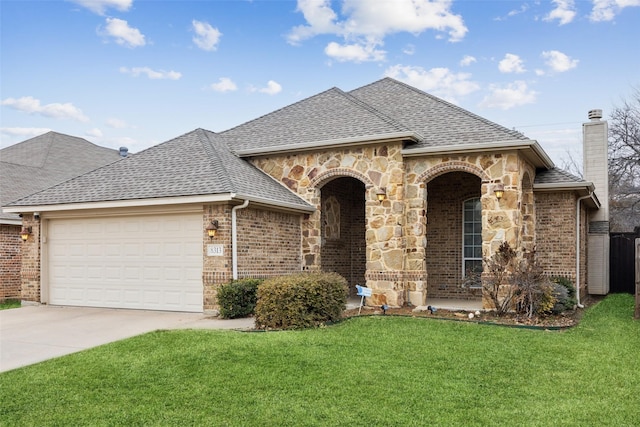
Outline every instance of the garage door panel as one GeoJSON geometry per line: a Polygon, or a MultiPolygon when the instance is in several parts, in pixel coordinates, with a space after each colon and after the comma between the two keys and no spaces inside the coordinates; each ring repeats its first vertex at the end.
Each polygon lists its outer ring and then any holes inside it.
{"type": "Polygon", "coordinates": [[[153,216],[74,219],[70,220],[58,219],[49,221],[49,292],[51,304],[202,312],[203,295],[201,278],[202,266],[202,216],[197,214],[174,214],[153,216]]]}

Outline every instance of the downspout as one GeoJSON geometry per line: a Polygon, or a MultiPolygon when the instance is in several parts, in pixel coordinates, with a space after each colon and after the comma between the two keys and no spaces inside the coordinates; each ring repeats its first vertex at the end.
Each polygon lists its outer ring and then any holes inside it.
{"type": "Polygon", "coordinates": [[[237,210],[246,208],[249,204],[249,200],[244,200],[243,204],[232,207],[232,270],[233,280],[238,280],[238,267],[237,244],[237,216],[236,212],[237,210]]]}
{"type": "Polygon", "coordinates": [[[592,193],[590,191],[589,195],[583,196],[578,198],[576,202],[576,292],[577,308],[584,308],[580,301],[580,236],[580,202],[583,200],[591,197],[592,193]]]}

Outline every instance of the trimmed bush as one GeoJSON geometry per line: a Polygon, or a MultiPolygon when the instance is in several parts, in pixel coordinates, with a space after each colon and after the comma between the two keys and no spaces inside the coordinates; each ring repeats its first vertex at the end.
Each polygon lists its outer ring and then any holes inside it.
{"type": "Polygon", "coordinates": [[[577,303],[576,294],[576,290],[572,282],[569,278],[562,276],[551,278],[554,285],[554,292],[556,300],[556,303],[553,308],[553,313],[557,314],[565,311],[574,309],[577,303]]]}
{"type": "Polygon", "coordinates": [[[221,317],[230,319],[235,318],[246,317],[253,314],[257,300],[257,292],[258,286],[262,283],[263,279],[239,279],[223,285],[218,289],[217,298],[221,317]]]}
{"type": "Polygon", "coordinates": [[[345,308],[348,290],[347,281],[341,276],[335,273],[319,273],[302,273],[268,279],[263,282],[258,289],[258,299],[255,311],[256,317],[256,327],[264,329],[296,329],[314,327],[340,319],[345,308]]]}

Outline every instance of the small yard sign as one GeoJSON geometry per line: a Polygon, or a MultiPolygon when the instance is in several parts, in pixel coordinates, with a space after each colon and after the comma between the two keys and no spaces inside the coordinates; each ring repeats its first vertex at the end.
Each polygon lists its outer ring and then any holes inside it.
{"type": "Polygon", "coordinates": [[[372,293],[372,289],[367,287],[363,287],[359,285],[356,285],[357,293],[358,296],[361,296],[361,301],[358,314],[360,314],[362,306],[364,305],[364,298],[367,297],[371,297],[372,293]]]}

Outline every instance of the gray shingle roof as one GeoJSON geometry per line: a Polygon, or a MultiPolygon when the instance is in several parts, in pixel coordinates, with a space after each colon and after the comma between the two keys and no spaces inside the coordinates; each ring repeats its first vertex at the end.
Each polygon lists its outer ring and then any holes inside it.
{"type": "Polygon", "coordinates": [[[395,133],[410,130],[404,125],[372,108],[366,104],[337,88],[336,87],[263,116],[221,133],[234,151],[239,150],[281,146],[285,145],[316,142],[365,136],[395,133]]]}
{"type": "Polygon", "coordinates": [[[538,171],[534,180],[534,184],[566,183],[580,183],[587,182],[582,179],[573,175],[567,171],[557,168],[553,168],[551,169],[538,171]]]}
{"type": "MultiPolygon", "coordinates": [[[[54,132],[48,133],[35,137],[0,150],[0,204],[4,206],[13,201],[70,179],[81,174],[121,159],[118,151],[98,146],[84,139],[54,132]]],[[[19,220],[18,214],[0,213],[0,219],[11,220],[19,220]]]]}
{"type": "Polygon", "coordinates": [[[309,208],[308,204],[277,182],[245,161],[232,154],[227,147],[215,133],[201,129],[198,129],[128,157],[116,163],[95,170],[46,190],[21,199],[14,206],[30,206],[107,201],[118,201],[167,197],[237,193],[286,203],[305,209],[309,208]]]}
{"type": "Polygon", "coordinates": [[[503,141],[524,140],[529,139],[517,131],[508,129],[443,100],[410,86],[390,78],[386,78],[354,90],[349,93],[384,114],[400,122],[408,128],[421,134],[424,139],[415,146],[442,146],[503,141]]]}
{"type": "MultiPolygon", "coordinates": [[[[234,154],[241,150],[266,149],[354,138],[413,132],[422,138],[413,146],[426,147],[522,140],[529,140],[522,135],[389,77],[346,93],[336,87],[273,112],[219,134],[198,129],[114,163],[19,200],[13,206],[25,206],[129,200],[233,193],[307,210],[311,208],[306,202],[269,176],[234,154]]],[[[576,178],[560,170],[554,169],[537,174],[536,183],[563,182],[576,178]]],[[[15,155],[15,161],[38,163],[41,159],[36,155],[15,155]]]]}

